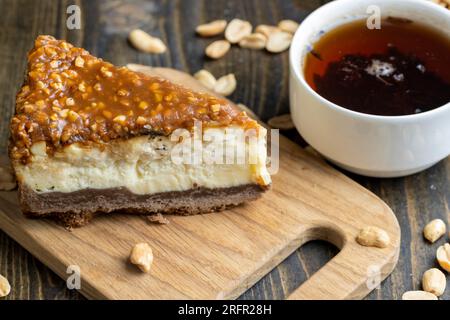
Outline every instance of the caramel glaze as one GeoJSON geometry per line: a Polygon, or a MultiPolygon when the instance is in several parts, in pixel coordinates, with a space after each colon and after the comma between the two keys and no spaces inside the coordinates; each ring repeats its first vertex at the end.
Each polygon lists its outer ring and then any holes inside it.
{"type": "Polygon", "coordinates": [[[201,121],[204,127],[220,127],[234,124],[246,128],[258,127],[256,122],[226,100],[215,97],[209,94],[194,92],[158,77],[152,77],[132,71],[124,67],[117,67],[91,55],[84,49],[75,47],[65,41],[42,35],[36,39],[35,46],[28,55],[28,72],[25,82],[16,97],[16,114],[11,121],[11,132],[10,155],[12,159],[26,162],[30,157],[30,146],[39,141],[45,141],[50,154],[59,148],[78,142],[86,144],[98,143],[102,144],[114,139],[127,138],[150,133],[162,135],[168,135],[178,128],[192,129],[195,121],[201,121]]]}

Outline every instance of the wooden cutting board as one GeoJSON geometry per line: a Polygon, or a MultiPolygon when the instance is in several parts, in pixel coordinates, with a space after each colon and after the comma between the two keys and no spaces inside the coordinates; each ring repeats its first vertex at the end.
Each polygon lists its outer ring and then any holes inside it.
{"type": "MultiPolygon", "coordinates": [[[[301,245],[311,240],[321,239],[332,243],[341,249],[340,253],[290,295],[289,299],[361,299],[392,271],[398,260],[400,237],[399,225],[390,208],[376,196],[284,137],[280,137],[280,170],[273,178],[273,188],[259,200],[221,213],[184,217],[170,215],[168,225],[149,224],[145,217],[121,215],[100,216],[88,225],[70,232],[50,221],[25,219],[18,208],[16,192],[0,192],[0,228],[63,278],[68,279],[67,266],[78,265],[81,271],[81,293],[91,299],[232,299],[238,297],[301,245]],[[385,229],[391,237],[391,244],[385,249],[363,247],[357,244],[354,239],[359,230],[367,225],[374,225],[385,229]],[[154,264],[150,274],[143,274],[127,262],[130,249],[137,242],[148,242],[154,250],[154,264]]],[[[156,68],[148,71],[198,89],[200,85],[190,76],[175,70],[156,68]]]]}

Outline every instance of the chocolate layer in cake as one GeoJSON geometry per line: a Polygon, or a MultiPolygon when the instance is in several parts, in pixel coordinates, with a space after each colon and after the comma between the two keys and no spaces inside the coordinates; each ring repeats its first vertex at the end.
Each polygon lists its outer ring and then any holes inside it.
{"type": "Polygon", "coordinates": [[[236,206],[246,201],[257,200],[266,189],[256,184],[249,184],[236,187],[211,189],[197,188],[185,191],[167,192],[149,195],[137,195],[124,188],[105,189],[101,190],[93,189],[86,189],[69,193],[53,192],[40,194],[26,187],[19,188],[20,196],[22,200],[22,211],[29,217],[38,218],[45,217],[54,219],[67,227],[77,227],[82,226],[89,222],[95,215],[116,212],[131,214],[150,214],[161,213],[166,214],[189,215],[210,212],[215,212],[236,206]],[[59,211],[62,207],[65,207],[65,211],[59,211]],[[97,208],[96,212],[91,210],[97,208]]]}

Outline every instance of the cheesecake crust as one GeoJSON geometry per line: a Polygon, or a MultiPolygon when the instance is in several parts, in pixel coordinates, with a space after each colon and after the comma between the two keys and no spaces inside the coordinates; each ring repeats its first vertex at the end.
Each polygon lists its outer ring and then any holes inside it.
{"type": "Polygon", "coordinates": [[[25,82],[16,97],[16,114],[11,121],[11,134],[10,155],[12,159],[26,163],[31,156],[30,148],[35,142],[46,141],[46,152],[50,154],[56,149],[75,143],[105,143],[118,138],[126,138],[152,133],[168,135],[178,128],[191,129],[197,120],[205,127],[222,127],[234,124],[246,128],[257,128],[258,124],[230,102],[207,93],[195,92],[158,77],[153,77],[129,70],[125,67],[117,67],[89,54],[86,50],[74,46],[63,40],[57,40],[51,36],[39,36],[28,56],[28,70],[25,82]]]}
{"type": "Polygon", "coordinates": [[[86,189],[68,193],[56,192],[38,193],[24,185],[19,185],[19,195],[22,210],[27,217],[34,218],[50,218],[68,228],[79,227],[87,224],[95,215],[110,213],[120,213],[142,215],[163,214],[190,215],[215,212],[221,211],[259,198],[269,187],[256,184],[249,184],[233,187],[209,189],[200,187],[184,191],[166,192],[147,195],[137,195],[124,188],[98,189],[86,189]]]}

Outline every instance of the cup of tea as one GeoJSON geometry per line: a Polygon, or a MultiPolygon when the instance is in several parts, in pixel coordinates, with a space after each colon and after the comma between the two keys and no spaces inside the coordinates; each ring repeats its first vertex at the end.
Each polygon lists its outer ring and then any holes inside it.
{"type": "Polygon", "coordinates": [[[435,164],[450,155],[450,11],[429,1],[417,0],[336,0],[321,7],[312,13],[304,20],[294,36],[290,51],[290,104],[292,119],[298,131],[309,144],[327,159],[346,170],[367,176],[382,177],[397,177],[416,173],[435,164]]]}

